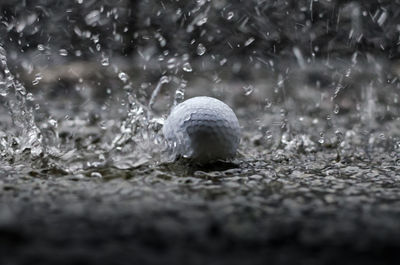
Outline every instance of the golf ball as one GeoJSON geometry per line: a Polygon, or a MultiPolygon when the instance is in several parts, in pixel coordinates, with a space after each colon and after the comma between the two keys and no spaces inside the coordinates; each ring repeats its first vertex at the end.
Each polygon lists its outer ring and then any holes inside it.
{"type": "Polygon", "coordinates": [[[220,100],[210,97],[201,96],[189,99],[175,106],[163,125],[163,133],[171,150],[173,150],[174,154],[193,159],[200,162],[209,162],[217,160],[222,160],[234,157],[240,141],[240,129],[238,120],[235,114],[231,108],[220,100]]]}

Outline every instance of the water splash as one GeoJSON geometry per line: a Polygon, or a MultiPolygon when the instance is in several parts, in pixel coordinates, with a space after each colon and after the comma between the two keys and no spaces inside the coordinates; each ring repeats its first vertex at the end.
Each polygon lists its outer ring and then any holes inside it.
{"type": "Polygon", "coordinates": [[[5,150],[12,151],[11,155],[16,159],[18,155],[26,151],[30,154],[32,159],[34,159],[44,154],[45,148],[43,141],[41,132],[36,123],[32,107],[28,107],[27,101],[31,101],[27,97],[29,94],[21,83],[17,80],[15,78],[9,69],[7,63],[6,51],[0,43],[0,95],[5,98],[5,104],[7,107],[11,116],[12,121],[15,127],[13,142],[10,146],[14,147],[5,150]]]}

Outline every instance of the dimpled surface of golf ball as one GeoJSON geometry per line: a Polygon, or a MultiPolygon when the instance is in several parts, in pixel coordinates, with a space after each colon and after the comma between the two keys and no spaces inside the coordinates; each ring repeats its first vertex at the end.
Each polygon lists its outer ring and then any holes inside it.
{"type": "Polygon", "coordinates": [[[240,129],[238,120],[234,112],[228,105],[217,99],[203,96],[204,97],[195,97],[187,100],[175,106],[163,126],[163,133],[167,141],[169,146],[174,152],[177,155],[193,159],[200,162],[209,162],[217,160],[224,160],[234,157],[240,141],[240,129]]]}

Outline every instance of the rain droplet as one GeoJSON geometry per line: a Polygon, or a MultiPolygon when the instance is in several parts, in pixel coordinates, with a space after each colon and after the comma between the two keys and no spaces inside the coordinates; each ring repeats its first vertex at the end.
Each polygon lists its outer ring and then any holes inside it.
{"type": "Polygon", "coordinates": [[[324,132],[320,132],[320,139],[317,141],[321,144],[323,144],[325,141],[324,136],[324,132]]]}
{"type": "Polygon", "coordinates": [[[248,46],[252,43],[254,42],[255,38],[252,37],[250,38],[245,42],[244,46],[248,46]]]}
{"type": "Polygon", "coordinates": [[[92,172],[90,175],[91,177],[100,178],[100,179],[104,177],[103,176],[101,173],[97,172],[92,172]]]}
{"type": "Polygon", "coordinates": [[[183,101],[184,97],[184,91],[180,89],[177,89],[175,93],[174,101],[176,101],[173,103],[177,104],[183,101]]]}
{"type": "Polygon", "coordinates": [[[254,89],[255,88],[251,85],[247,85],[249,86],[244,86],[243,88],[245,92],[244,95],[247,96],[248,96],[253,93],[254,89]]]}
{"type": "Polygon", "coordinates": [[[60,55],[63,56],[67,56],[68,55],[68,51],[65,49],[60,49],[59,52],[60,55]]]}
{"type": "Polygon", "coordinates": [[[271,130],[267,130],[266,132],[265,130],[265,137],[267,141],[271,141],[272,139],[272,135],[273,137],[272,132],[271,130]]]}
{"type": "Polygon", "coordinates": [[[26,98],[26,100],[30,101],[34,101],[34,97],[32,93],[27,93],[26,98]]]}
{"type": "Polygon", "coordinates": [[[189,62],[187,62],[183,64],[183,70],[186,72],[192,72],[192,67],[189,62]]]}
{"type": "Polygon", "coordinates": [[[109,66],[109,58],[107,57],[103,57],[101,60],[101,65],[104,66],[109,66]]]}
{"type": "Polygon", "coordinates": [[[44,51],[45,49],[44,45],[43,44],[39,44],[38,43],[37,48],[39,51],[44,51]]]}
{"type": "Polygon", "coordinates": [[[207,22],[208,18],[206,17],[205,17],[201,18],[201,19],[197,21],[196,25],[198,26],[202,26],[203,25],[207,22]]]}
{"type": "Polygon", "coordinates": [[[388,16],[388,13],[387,12],[383,12],[380,16],[378,20],[377,21],[378,25],[381,26],[384,24],[388,16]]]}
{"type": "Polygon", "coordinates": [[[0,96],[6,97],[8,95],[8,91],[5,89],[1,88],[0,91],[0,96]]]}
{"type": "Polygon", "coordinates": [[[176,67],[177,63],[177,59],[175,58],[170,58],[167,62],[167,67],[168,69],[172,69],[176,67]]]}
{"type": "Polygon", "coordinates": [[[33,84],[34,86],[38,84],[39,84],[40,80],[42,79],[42,75],[41,73],[37,73],[35,76],[35,78],[32,82],[32,86],[33,84]]]}
{"type": "Polygon", "coordinates": [[[200,57],[201,56],[206,52],[206,50],[205,46],[201,43],[199,43],[197,47],[197,53],[200,57]]]}
{"type": "Polygon", "coordinates": [[[48,122],[51,126],[56,128],[58,125],[58,124],[57,120],[53,119],[54,118],[49,118],[48,122]]]}
{"type": "Polygon", "coordinates": [[[269,109],[272,105],[271,99],[270,101],[267,97],[264,101],[265,101],[265,109],[269,109]]]}
{"type": "Polygon", "coordinates": [[[338,104],[335,104],[333,112],[335,113],[333,114],[338,114],[340,110],[340,108],[338,104]]]}
{"type": "Polygon", "coordinates": [[[121,71],[118,75],[119,79],[123,82],[126,83],[128,81],[129,77],[126,73],[122,72],[121,71]]]}
{"type": "Polygon", "coordinates": [[[343,139],[343,134],[340,130],[336,130],[335,133],[336,136],[338,141],[341,142],[343,139]]]}
{"type": "Polygon", "coordinates": [[[86,24],[92,26],[96,24],[100,19],[100,11],[96,10],[91,11],[89,14],[86,15],[85,20],[86,24]]]}

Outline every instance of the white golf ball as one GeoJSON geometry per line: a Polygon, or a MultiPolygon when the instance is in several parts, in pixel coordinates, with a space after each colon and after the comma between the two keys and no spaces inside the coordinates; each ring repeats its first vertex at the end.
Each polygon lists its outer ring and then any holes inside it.
{"type": "Polygon", "coordinates": [[[175,106],[163,126],[163,133],[170,147],[174,154],[193,159],[200,162],[209,162],[217,160],[222,160],[234,157],[240,141],[240,129],[238,120],[235,114],[231,108],[220,100],[214,98],[202,96],[189,99],[175,106]]]}

